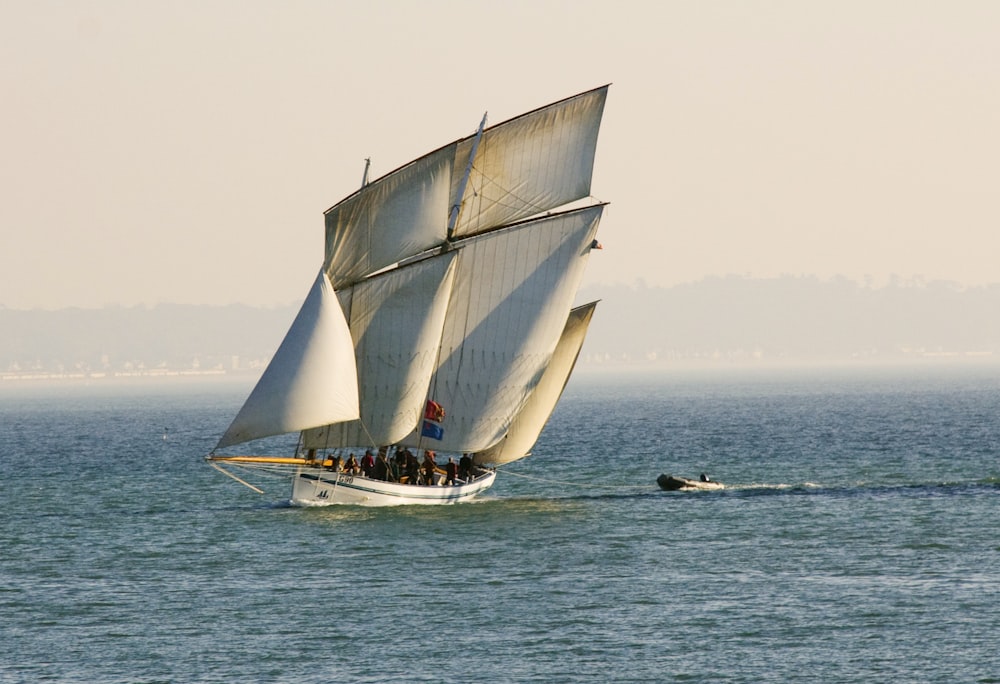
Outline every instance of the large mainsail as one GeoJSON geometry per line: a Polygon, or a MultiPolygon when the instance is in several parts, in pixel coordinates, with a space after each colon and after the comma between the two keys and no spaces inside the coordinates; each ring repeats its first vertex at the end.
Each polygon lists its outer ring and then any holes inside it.
{"type": "Polygon", "coordinates": [[[298,314],[267,368],[234,420],[219,442],[216,449],[268,436],[288,433],[339,421],[357,418],[359,414],[357,375],[350,332],[336,296],[325,273],[320,271],[298,314]]]}
{"type": "Polygon", "coordinates": [[[456,206],[461,210],[450,238],[457,239],[536,215],[589,196],[597,136],[608,89],[607,85],[546,106],[484,130],[481,136],[471,136],[445,146],[369,184],[326,212],[326,270],[333,284],[338,290],[368,275],[446,242],[450,209],[456,206]],[[462,182],[473,148],[476,152],[467,182],[462,182]]]}
{"type": "Polygon", "coordinates": [[[474,461],[478,464],[499,465],[520,459],[529,453],[556,406],[568,381],[580,353],[597,301],[575,308],[571,311],[553,356],[537,386],[501,441],[484,451],[474,454],[474,461]]]}
{"type": "Polygon", "coordinates": [[[552,356],[582,277],[604,205],[596,205],[524,222],[459,243],[457,271],[440,345],[440,357],[428,397],[448,409],[441,439],[422,438],[419,428],[403,440],[404,444],[456,452],[483,451],[501,439],[539,381],[552,356]]]}

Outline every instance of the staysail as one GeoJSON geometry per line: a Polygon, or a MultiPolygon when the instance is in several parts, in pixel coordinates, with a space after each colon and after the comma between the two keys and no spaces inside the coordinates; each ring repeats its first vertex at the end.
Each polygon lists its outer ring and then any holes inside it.
{"type": "Polygon", "coordinates": [[[359,414],[357,376],[352,339],[344,316],[326,273],[321,271],[284,339],[244,405],[218,443],[216,449],[268,436],[288,433],[333,422],[357,418],[359,414]]]}
{"type": "Polygon", "coordinates": [[[473,459],[476,464],[499,465],[520,459],[527,455],[537,440],[560,398],[577,360],[598,301],[574,308],[571,312],[552,358],[537,386],[501,441],[488,449],[474,454],[473,459]]]}

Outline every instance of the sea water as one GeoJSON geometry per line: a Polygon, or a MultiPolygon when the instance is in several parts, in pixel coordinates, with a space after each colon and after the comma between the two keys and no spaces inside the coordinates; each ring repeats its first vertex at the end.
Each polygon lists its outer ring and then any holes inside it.
{"type": "Polygon", "coordinates": [[[297,509],[287,506],[287,481],[267,482],[262,496],[215,472],[202,461],[250,389],[242,384],[172,384],[11,385],[0,391],[0,682],[1000,682],[1000,367],[926,366],[887,369],[772,369],[576,375],[530,458],[502,468],[495,487],[474,503],[437,507],[297,509]],[[654,483],[660,473],[697,477],[702,471],[728,485],[722,492],[661,492],[654,483]]]}

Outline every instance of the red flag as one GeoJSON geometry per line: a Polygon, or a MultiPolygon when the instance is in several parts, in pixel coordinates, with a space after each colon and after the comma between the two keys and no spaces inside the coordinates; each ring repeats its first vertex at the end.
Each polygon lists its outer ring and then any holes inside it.
{"type": "Polygon", "coordinates": [[[431,400],[428,400],[425,408],[425,419],[440,423],[445,417],[445,411],[441,405],[431,400]]]}

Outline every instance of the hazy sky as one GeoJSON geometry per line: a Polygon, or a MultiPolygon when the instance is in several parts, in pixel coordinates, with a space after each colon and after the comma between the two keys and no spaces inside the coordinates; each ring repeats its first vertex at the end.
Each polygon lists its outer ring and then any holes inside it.
{"type": "Polygon", "coordinates": [[[1000,281],[1000,2],[903,0],[748,2],[586,0],[478,2],[262,2],[258,0],[75,2],[0,0],[0,236],[0,306],[15,308],[181,303],[283,305],[303,298],[322,260],[324,210],[359,187],[365,157],[371,157],[375,176],[474,130],[485,110],[493,123],[595,86],[612,83],[599,143],[593,195],[611,203],[599,232],[606,249],[592,257],[586,281],[669,285],[715,275],[839,274],[883,283],[891,274],[975,285],[1000,281]]]}

